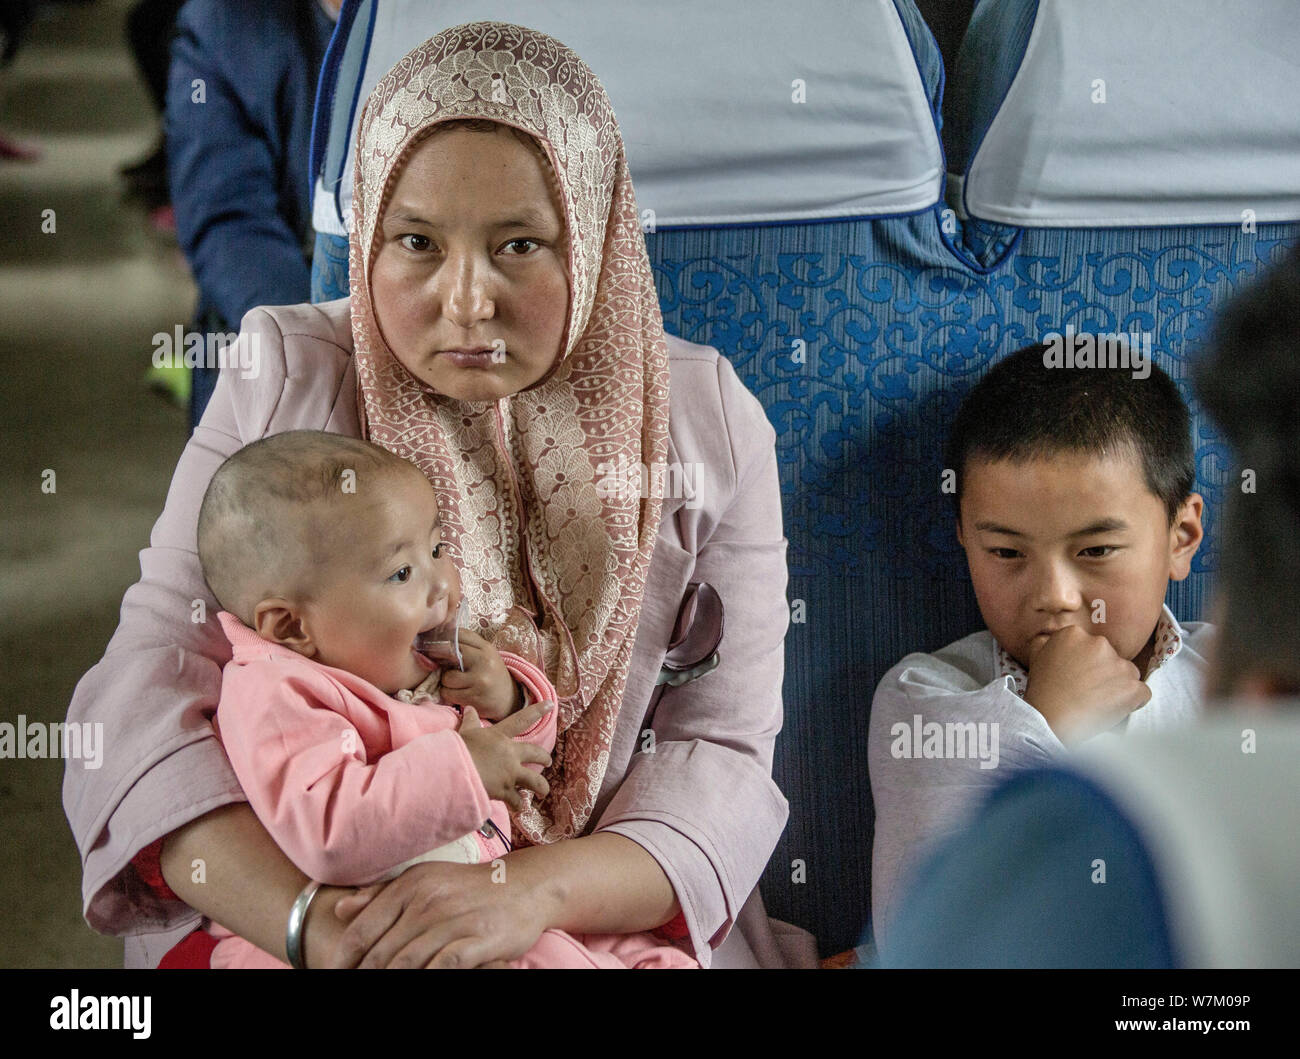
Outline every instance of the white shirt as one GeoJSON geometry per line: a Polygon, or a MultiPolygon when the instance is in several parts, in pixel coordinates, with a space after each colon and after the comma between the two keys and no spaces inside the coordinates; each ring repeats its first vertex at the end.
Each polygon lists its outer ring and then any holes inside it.
{"type": "MultiPolygon", "coordinates": [[[[870,721],[868,759],[876,817],[873,853],[872,904],[876,944],[881,945],[906,875],[934,842],[958,828],[965,817],[1011,769],[1049,765],[1067,751],[1040,712],[1022,698],[1027,678],[1024,670],[985,629],[934,652],[908,654],[885,675],[875,693],[870,721]]],[[[1207,645],[1215,633],[1210,623],[1181,624],[1165,606],[1156,628],[1156,646],[1145,678],[1152,699],[1113,730],[1087,742],[1111,740],[1128,733],[1145,732],[1186,725],[1202,714],[1207,645]]]]}

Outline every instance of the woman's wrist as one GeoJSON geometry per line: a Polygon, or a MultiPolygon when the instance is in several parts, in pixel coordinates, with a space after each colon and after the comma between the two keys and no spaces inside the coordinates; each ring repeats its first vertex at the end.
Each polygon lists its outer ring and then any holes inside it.
{"type": "Polygon", "coordinates": [[[328,886],[321,886],[308,907],[302,930],[302,957],[306,968],[319,968],[327,966],[346,927],[335,913],[335,904],[345,896],[355,892],[355,888],[328,886]]]}
{"type": "Polygon", "coordinates": [[[678,916],[680,908],[670,882],[657,861],[639,844],[613,832],[600,832],[587,836],[520,850],[506,857],[507,882],[516,881],[523,886],[521,898],[535,908],[544,929],[552,928],[577,933],[629,933],[654,929],[678,916]]]}

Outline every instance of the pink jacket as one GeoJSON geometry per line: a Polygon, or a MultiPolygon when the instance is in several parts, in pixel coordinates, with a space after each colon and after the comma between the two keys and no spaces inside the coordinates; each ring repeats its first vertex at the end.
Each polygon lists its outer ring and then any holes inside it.
{"type": "MultiPolygon", "coordinates": [[[[226,611],[218,616],[233,649],[232,661],[225,667],[215,727],[249,802],[282,851],[310,878],[332,885],[363,885],[379,879],[395,866],[473,832],[477,863],[505,855],[507,848],[499,836],[479,833],[489,818],[502,835],[510,836],[510,814],[504,802],[490,801],[464,741],[457,734],[461,714],[449,704],[402,702],[351,673],[322,665],[259,635],[226,611]]],[[[529,693],[528,702],[555,701],[555,691],[543,673],[524,659],[502,651],[507,668],[529,693]]],[[[550,752],[556,741],[556,714],[553,709],[519,738],[550,752]]]]}
{"type": "MultiPolygon", "coordinates": [[[[741,914],[785,825],[788,804],[770,776],[774,742],[782,721],[783,642],[788,623],[785,551],[773,429],[759,403],[715,350],[669,336],[671,413],[668,460],[703,466],[704,486],[692,500],[667,498],[647,585],[624,699],[591,829],[618,832],[643,846],[662,866],[682,907],[697,957],[705,967],[741,914]],[[644,752],[643,722],[685,589],[690,579],[709,581],[728,608],[719,668],[700,679],[666,692],[655,715],[653,752],[644,752]]],[[[256,371],[225,370],[207,411],[181,456],[162,515],[141,558],[142,579],[124,595],[121,622],[102,660],[78,683],[67,720],[105,723],[106,751],[103,768],[65,770],[64,805],[83,859],[84,913],[92,928],[127,936],[127,966],[151,966],[200,920],[184,903],[159,900],[128,863],[145,846],[210,810],[246,798],[210,725],[230,647],[214,620],[195,622],[201,600],[212,615],[218,610],[202,579],[195,549],[198,508],[209,479],[226,456],[264,435],[305,428],[359,435],[348,300],[336,302],[255,309],[245,316],[232,363],[256,361],[256,371]]],[[[748,946],[768,954],[776,949],[757,902],[745,917],[748,946]]]]}

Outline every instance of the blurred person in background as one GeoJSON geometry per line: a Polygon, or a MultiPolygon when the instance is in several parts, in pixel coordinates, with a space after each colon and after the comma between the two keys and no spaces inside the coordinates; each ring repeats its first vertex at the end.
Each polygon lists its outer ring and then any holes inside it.
{"type": "Polygon", "coordinates": [[[1192,728],[1115,741],[1062,767],[1023,773],[996,790],[967,830],[938,850],[902,904],[884,966],[912,967],[1296,967],[1300,961],[1300,786],[1295,773],[1300,751],[1300,617],[1294,598],[1300,581],[1300,395],[1300,252],[1292,255],[1231,302],[1222,313],[1210,351],[1194,368],[1197,393],[1233,448],[1239,470],[1228,479],[1227,520],[1218,586],[1219,643],[1212,648],[1206,716],[1192,728]]]}
{"type": "MultiPolygon", "coordinates": [[[[179,244],[193,273],[199,294],[192,330],[204,333],[237,333],[243,315],[256,306],[294,304],[310,301],[310,261],[314,239],[310,211],[309,152],[314,99],[321,66],[342,0],[188,0],[178,15],[167,85],[165,125],[167,166],[179,244]]],[[[168,369],[172,391],[189,402],[192,425],[199,420],[216,383],[217,369],[203,366],[189,376],[185,369],[168,369]]]]}
{"type": "MultiPolygon", "coordinates": [[[[165,108],[171,40],[174,34],[177,14],[185,0],[140,0],[127,15],[126,29],[133,56],[160,122],[165,108]]],[[[150,214],[151,224],[160,231],[174,232],[175,224],[168,194],[165,138],[160,127],[155,144],[148,155],[140,161],[122,167],[120,171],[127,184],[128,193],[137,198],[150,214]]]]}
{"type": "MultiPolygon", "coordinates": [[[[38,6],[36,0],[0,0],[0,90],[4,83],[4,70],[11,63],[36,12],[38,6]]],[[[36,161],[42,156],[42,151],[36,144],[18,139],[8,135],[0,128],[0,161],[36,161]]]]}

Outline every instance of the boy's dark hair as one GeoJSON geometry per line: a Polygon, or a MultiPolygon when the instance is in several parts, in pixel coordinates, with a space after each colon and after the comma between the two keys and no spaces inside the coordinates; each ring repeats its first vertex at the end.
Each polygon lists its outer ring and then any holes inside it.
{"type": "Polygon", "coordinates": [[[1218,587],[1221,599],[1222,628],[1215,656],[1212,692],[1226,696],[1243,676],[1254,675],[1276,680],[1282,691],[1300,695],[1300,613],[1295,602],[1300,581],[1300,372],[1300,247],[1229,303],[1219,316],[1209,353],[1192,366],[1197,393],[1234,451],[1239,471],[1228,483],[1218,587]]]}
{"type": "Polygon", "coordinates": [[[945,466],[956,471],[955,501],[958,520],[966,466],[972,458],[1019,461],[1068,452],[1112,455],[1127,449],[1137,454],[1147,487],[1164,505],[1171,523],[1194,486],[1195,470],[1189,411],[1173,381],[1152,361],[1148,378],[1137,379],[1128,368],[1045,366],[1046,345],[1039,344],[1015,351],[996,364],[964,398],[953,421],[945,452],[945,466]]]}

